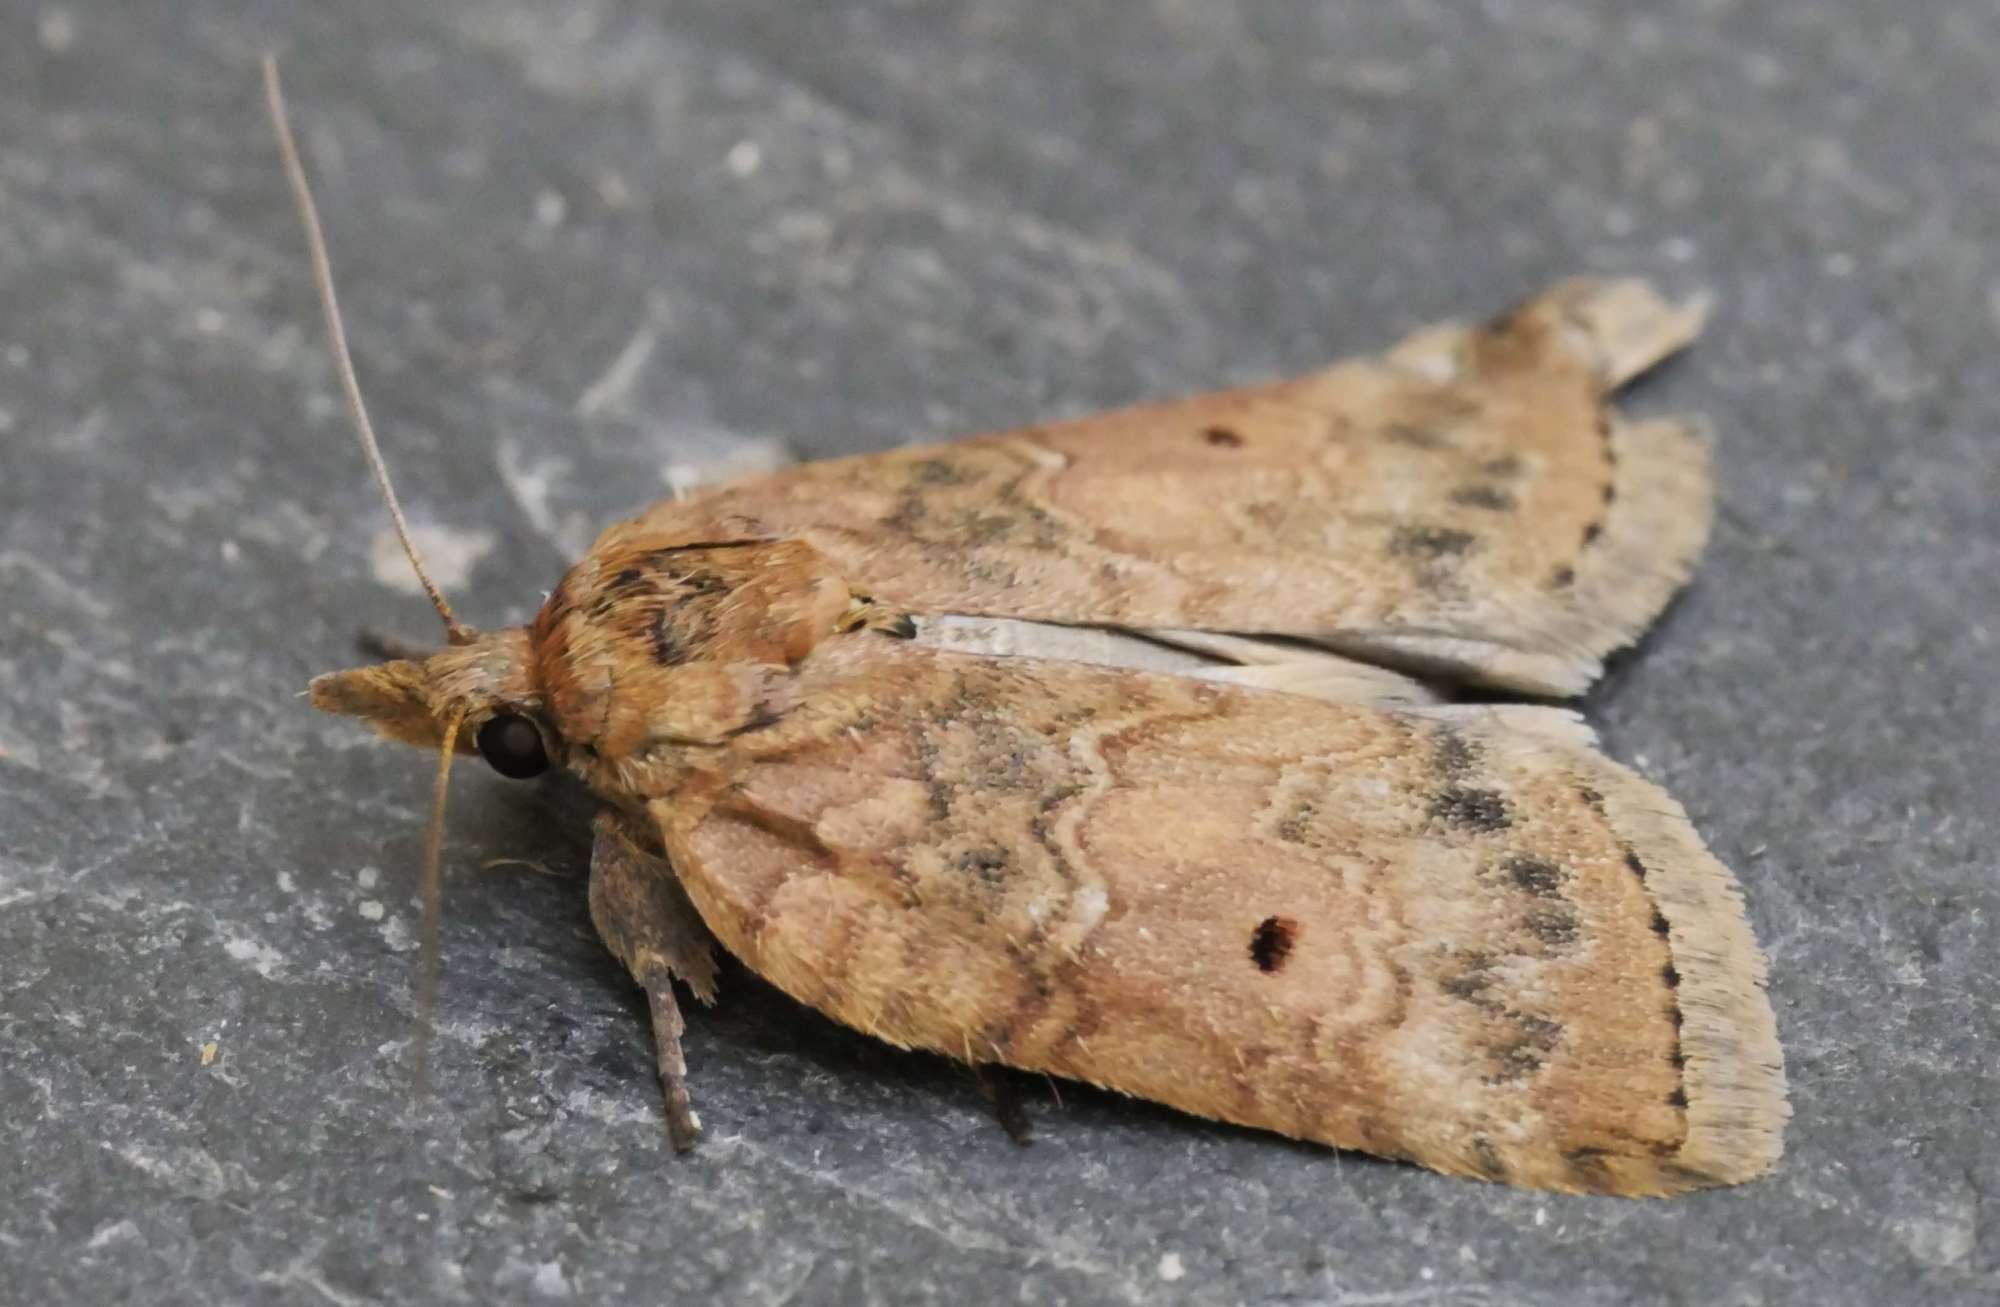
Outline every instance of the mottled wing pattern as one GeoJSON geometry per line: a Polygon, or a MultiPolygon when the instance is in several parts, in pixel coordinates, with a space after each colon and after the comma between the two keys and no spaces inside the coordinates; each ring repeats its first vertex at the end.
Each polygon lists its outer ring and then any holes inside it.
{"type": "Polygon", "coordinates": [[[865,634],[832,638],[800,667],[796,710],[701,757],[649,805],[689,896],[720,941],[766,979],[839,1020],[893,1043],[1079,1078],[1201,1114],[1472,1175],[1555,1189],[1654,1194],[1752,1177],[1777,1158],[1785,1116],[1783,1071],[1759,956],[1732,875],[1707,853],[1671,798],[1593,751],[1573,716],[1539,708],[1379,710],[1164,675],[1034,659],[946,653],[865,634]]]}
{"type": "Polygon", "coordinates": [[[1301,378],[950,443],[804,465],[650,509],[643,526],[694,540],[766,535],[804,538],[831,557],[857,587],[909,610],[1102,625],[1288,635],[1426,673],[1538,693],[1575,694],[1599,672],[1602,655],[1632,640],[1684,580],[1706,536],[1710,496],[1704,440],[1689,420],[1627,423],[1608,407],[1609,392],[1693,338],[1701,309],[1669,304],[1636,281],[1569,281],[1489,325],[1428,330],[1379,358],[1347,362],[1301,378]]]}

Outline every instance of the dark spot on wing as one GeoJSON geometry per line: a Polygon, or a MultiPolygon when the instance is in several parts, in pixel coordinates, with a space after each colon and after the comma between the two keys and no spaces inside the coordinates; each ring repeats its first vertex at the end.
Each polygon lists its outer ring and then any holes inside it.
{"type": "Polygon", "coordinates": [[[1456,529],[1417,525],[1398,526],[1392,531],[1389,544],[1390,553],[1397,556],[1424,559],[1436,559],[1462,556],[1472,549],[1478,540],[1472,533],[1456,529]]]}
{"type": "Polygon", "coordinates": [[[988,883],[994,883],[1004,879],[1010,864],[1007,851],[998,846],[988,845],[965,850],[957,855],[955,863],[958,870],[988,883]]]}
{"type": "Polygon", "coordinates": [[[1510,1010],[1506,1015],[1512,1027],[1507,1037],[1490,1049],[1501,1069],[1495,1080],[1506,1081],[1523,1079],[1541,1069],[1560,1042],[1564,1030],[1559,1023],[1527,1013],[1510,1010]]]}
{"type": "Polygon", "coordinates": [[[1274,832],[1279,838],[1289,843],[1305,843],[1309,833],[1309,824],[1315,813],[1314,805],[1308,799],[1298,799],[1291,809],[1275,821],[1274,832]]]}
{"type": "Polygon", "coordinates": [[[948,458],[933,457],[915,461],[909,465],[909,474],[912,481],[925,486],[948,486],[964,484],[976,478],[976,473],[969,472],[948,458]]]}
{"type": "Polygon", "coordinates": [[[1624,853],[1624,860],[1627,866],[1640,880],[1644,881],[1647,875],[1647,869],[1636,853],[1628,848],[1624,853]]]}
{"type": "Polygon", "coordinates": [[[1463,957],[1463,969],[1444,978],[1440,983],[1445,992],[1455,998],[1483,1006],[1489,1005],[1490,1001],[1482,1001],[1482,997],[1494,984],[1493,968],[1496,962],[1492,955],[1484,952],[1471,952],[1463,957]]]}
{"type": "Polygon", "coordinates": [[[1560,565],[1551,572],[1548,584],[1550,588],[1559,589],[1565,589],[1574,584],[1576,577],[1574,569],[1568,565],[1560,565]]]}
{"type": "Polygon", "coordinates": [[[1298,923],[1290,918],[1274,916],[1264,919],[1253,931],[1249,945],[1250,958],[1259,970],[1268,974],[1277,972],[1289,957],[1296,942],[1299,931],[1298,923]]]}
{"type": "Polygon", "coordinates": [[[1558,896],[1564,873],[1557,865],[1541,859],[1524,856],[1517,856],[1507,859],[1502,868],[1516,887],[1536,897],[1554,898],[1558,896]]]}
{"type": "Polygon", "coordinates": [[[1517,507],[1517,500],[1511,492],[1495,486],[1483,484],[1469,484],[1454,489],[1449,496],[1451,502],[1467,507],[1500,512],[1511,511],[1517,507]]]}
{"type": "Polygon", "coordinates": [[[1527,913],[1522,924],[1532,936],[1552,951],[1562,951],[1574,944],[1580,933],[1578,917],[1573,909],[1566,905],[1539,906],[1527,913]]]}
{"type": "Polygon", "coordinates": [[[1472,769],[1478,760],[1479,752],[1475,744],[1457,729],[1447,726],[1439,729],[1436,736],[1435,770],[1442,777],[1449,779],[1463,776],[1472,769]]]}
{"type": "Polygon", "coordinates": [[[1244,438],[1235,431],[1223,426],[1210,426],[1201,432],[1203,440],[1210,446],[1221,448],[1241,448],[1245,443],[1244,438]]]}
{"type": "Polygon", "coordinates": [[[1439,791],[1432,798],[1430,812],[1432,816],[1462,829],[1485,833],[1507,828],[1511,823],[1505,800],[1494,790],[1453,785],[1439,791]]]}
{"type": "Polygon", "coordinates": [[[1449,442],[1442,433],[1433,428],[1403,423],[1393,423],[1383,429],[1383,438],[1389,442],[1412,448],[1429,451],[1440,450],[1449,447],[1449,442]]]}

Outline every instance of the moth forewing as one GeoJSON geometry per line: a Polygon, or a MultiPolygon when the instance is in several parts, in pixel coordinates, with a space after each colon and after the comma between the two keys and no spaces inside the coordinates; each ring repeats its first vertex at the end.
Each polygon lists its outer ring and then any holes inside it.
{"type": "Polygon", "coordinates": [[[1551,719],[1518,730],[1503,713],[1381,710],[1175,676],[1029,658],[966,655],[841,636],[800,668],[801,709],[666,779],[649,804],[681,883],[722,944],[798,999],[891,1043],[1082,1079],[1221,1119],[1538,1188],[1658,1195],[1757,1175],[1777,1157],[1786,1113],[1781,1055],[1736,886],[1663,793],[1587,747],[1575,726],[1551,719]]]}
{"type": "Polygon", "coordinates": [[[1630,642],[1686,579],[1706,537],[1710,494],[1702,429],[1684,418],[1626,425],[1609,405],[1613,390],[1687,344],[1703,317],[1700,302],[1674,304],[1636,280],[1573,279],[1482,326],[1431,329],[1405,347],[1296,378],[971,439],[812,463],[657,505],[641,519],[663,529],[722,532],[742,523],[811,543],[880,600],[913,610],[1144,630],[1183,629],[1294,637],[1439,678],[1545,695],[1576,695],[1599,673],[1603,655],[1630,642]]]}

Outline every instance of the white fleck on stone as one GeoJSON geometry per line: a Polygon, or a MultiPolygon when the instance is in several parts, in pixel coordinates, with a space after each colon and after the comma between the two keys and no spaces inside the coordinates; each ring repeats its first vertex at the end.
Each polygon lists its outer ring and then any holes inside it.
{"type": "Polygon", "coordinates": [[[380,901],[371,899],[361,901],[357,909],[360,916],[366,920],[377,922],[382,921],[385,916],[385,907],[380,901]]]}
{"type": "Polygon", "coordinates": [[[749,177],[758,171],[762,162],[761,149],[755,141],[747,139],[736,142],[729,150],[725,160],[729,169],[737,177],[749,177]]]}
{"type": "Polygon", "coordinates": [[[536,1293],[546,1297],[568,1297],[572,1290],[559,1262],[550,1261],[539,1264],[533,1273],[532,1286],[536,1293]]]}
{"type": "Polygon", "coordinates": [[[1918,1262],[1933,1268],[1946,1268],[1958,1266],[1969,1258],[1975,1248],[1977,1233],[1976,1211],[1970,1200],[1948,1203],[1929,1215],[1894,1222],[1891,1229],[1897,1239],[1918,1262]]]}
{"type": "Polygon", "coordinates": [[[276,949],[252,938],[236,935],[225,939],[224,948],[227,955],[234,960],[248,964],[261,976],[268,979],[280,973],[285,965],[283,955],[276,949]]]}
{"type": "Polygon", "coordinates": [[[380,873],[378,869],[372,866],[364,866],[356,872],[356,883],[358,888],[364,891],[371,891],[377,886],[380,880],[380,873]]]}
{"type": "Polygon", "coordinates": [[[212,307],[204,307],[196,311],[194,319],[196,330],[205,335],[216,335],[223,330],[227,322],[226,316],[220,311],[212,307]]]}
{"type": "Polygon", "coordinates": [[[625,208],[631,201],[631,192],[621,175],[615,172],[604,172],[597,177],[595,187],[601,200],[607,207],[615,210],[625,208]]]}
{"type": "Polygon", "coordinates": [[[391,917],[381,923],[380,934],[386,947],[393,952],[402,953],[414,950],[417,945],[409,925],[400,917],[391,917]]]}
{"type": "Polygon", "coordinates": [[[103,1248],[115,1243],[134,1241],[140,1239],[140,1233],[135,1223],[127,1218],[100,1226],[87,1241],[87,1247],[94,1250],[103,1248]]]}
{"type": "MultiPolygon", "coordinates": [[[[497,537],[490,531],[478,529],[462,530],[440,526],[411,526],[412,541],[437,585],[447,591],[465,585],[477,563],[495,547],[497,537]]],[[[420,596],[424,593],[392,527],[384,527],[372,536],[369,547],[370,568],[378,582],[402,593],[420,596]]]]}
{"type": "Polygon", "coordinates": [[[219,551],[222,561],[226,564],[235,564],[240,560],[242,552],[240,546],[234,539],[226,538],[220,542],[219,551]]]}
{"type": "Polygon", "coordinates": [[[1770,88],[1780,85],[1785,79],[1785,72],[1782,64],[1771,55],[1760,53],[1751,53],[1743,60],[1743,70],[1747,80],[1753,85],[1762,88],[1770,88]]]}
{"type": "Polygon", "coordinates": [[[73,45],[75,40],[75,27],[73,19],[67,11],[59,8],[45,9],[40,15],[38,23],[38,35],[44,50],[54,54],[66,53],[73,45]]]}
{"type": "Polygon", "coordinates": [[[1170,1283],[1181,1281],[1185,1274],[1185,1268],[1182,1257],[1176,1252],[1166,1252],[1159,1258],[1157,1273],[1161,1280],[1170,1283]]]}
{"type": "Polygon", "coordinates": [[[11,367],[18,369],[26,368],[30,364],[32,356],[29,350],[26,346],[16,343],[7,346],[4,353],[5,362],[11,367]]]}
{"type": "Polygon", "coordinates": [[[1546,1225],[1548,1221],[1548,1210],[1544,1207],[1537,1207],[1534,1213],[1533,1219],[1534,1223],[1538,1228],[1546,1225]]]}
{"type": "Polygon", "coordinates": [[[757,474],[773,471],[791,464],[797,459],[782,439],[771,437],[735,437],[734,442],[723,455],[704,462],[676,461],[661,466],[660,478],[677,499],[700,487],[714,485],[757,474]]]}
{"type": "Polygon", "coordinates": [[[562,225],[566,218],[568,205],[566,199],[559,191],[548,189],[540,192],[536,197],[534,207],[535,221],[544,228],[553,229],[562,225]]]}

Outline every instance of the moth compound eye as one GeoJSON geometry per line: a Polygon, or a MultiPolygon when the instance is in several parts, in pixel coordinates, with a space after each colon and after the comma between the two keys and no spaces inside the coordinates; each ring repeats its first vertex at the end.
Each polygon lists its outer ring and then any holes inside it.
{"type": "Polygon", "coordinates": [[[504,712],[492,717],[479,728],[476,739],[478,750],[487,763],[498,773],[511,779],[525,779],[539,775],[549,768],[549,759],[539,730],[529,719],[520,714],[504,712]]]}

